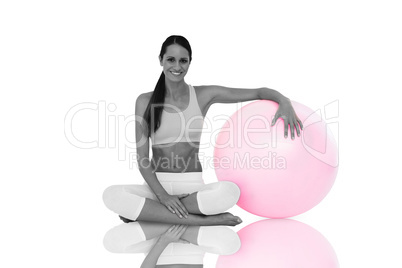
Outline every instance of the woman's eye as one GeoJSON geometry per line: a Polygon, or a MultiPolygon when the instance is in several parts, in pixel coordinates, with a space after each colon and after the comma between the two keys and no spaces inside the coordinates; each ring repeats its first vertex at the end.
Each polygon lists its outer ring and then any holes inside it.
{"type": "Polygon", "coordinates": [[[181,63],[187,63],[188,61],[189,60],[183,59],[182,58],[181,63]]]}
{"type": "Polygon", "coordinates": [[[167,61],[172,62],[174,62],[175,59],[173,58],[168,58],[167,61]]]}

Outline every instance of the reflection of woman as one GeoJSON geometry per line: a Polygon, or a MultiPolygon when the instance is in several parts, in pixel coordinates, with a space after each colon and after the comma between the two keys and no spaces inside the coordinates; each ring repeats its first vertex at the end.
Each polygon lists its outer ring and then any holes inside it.
{"type": "Polygon", "coordinates": [[[104,238],[104,245],[107,250],[114,253],[145,253],[146,256],[141,267],[160,267],[157,265],[163,265],[163,267],[180,267],[177,265],[188,265],[183,267],[203,267],[203,261],[205,253],[211,253],[221,255],[231,255],[238,251],[240,247],[240,240],[236,232],[225,226],[197,226],[175,225],[145,222],[138,221],[119,225],[113,228],[107,232],[104,238]]]}
{"type": "MultiPolygon", "coordinates": [[[[240,193],[238,188],[233,182],[218,182],[205,185],[202,179],[202,168],[198,159],[199,145],[204,118],[210,106],[215,103],[230,103],[260,99],[269,99],[280,104],[273,123],[281,116],[286,126],[290,125],[291,137],[294,138],[295,132],[299,135],[301,124],[292,107],[290,101],[278,92],[269,88],[247,89],[230,88],[219,86],[200,86],[194,87],[186,83],[184,78],[189,68],[192,58],[192,50],[187,40],[181,36],[170,36],[163,43],[159,58],[163,71],[153,92],[141,94],[136,101],[136,116],[141,119],[136,122],[136,138],[139,169],[148,185],[134,185],[112,186],[104,191],[104,201],[106,206],[126,219],[163,222],[175,224],[198,225],[235,225],[241,222],[240,218],[236,217],[229,213],[223,213],[237,202],[240,193]],[[152,159],[149,158],[149,137],[152,143],[152,159]]],[[[285,136],[289,135],[286,127],[285,136]]]]}

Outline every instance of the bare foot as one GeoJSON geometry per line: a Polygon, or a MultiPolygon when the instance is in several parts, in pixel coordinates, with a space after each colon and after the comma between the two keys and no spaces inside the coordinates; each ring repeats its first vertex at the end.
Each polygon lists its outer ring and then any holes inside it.
{"type": "Polygon", "coordinates": [[[218,217],[217,218],[217,225],[235,226],[241,223],[242,223],[242,221],[239,217],[235,216],[228,212],[224,213],[222,213],[214,216],[218,217]]]}

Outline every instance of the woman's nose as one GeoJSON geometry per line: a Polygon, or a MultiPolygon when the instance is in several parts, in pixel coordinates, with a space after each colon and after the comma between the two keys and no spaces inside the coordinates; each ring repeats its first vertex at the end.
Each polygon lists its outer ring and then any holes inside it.
{"type": "Polygon", "coordinates": [[[179,61],[176,61],[174,67],[176,70],[182,69],[181,68],[181,66],[179,61]]]}

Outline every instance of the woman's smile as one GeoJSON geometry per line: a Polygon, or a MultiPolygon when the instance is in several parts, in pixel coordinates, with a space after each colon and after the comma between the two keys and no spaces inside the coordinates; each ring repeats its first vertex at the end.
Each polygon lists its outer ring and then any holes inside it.
{"type": "Polygon", "coordinates": [[[182,72],[175,71],[171,71],[171,72],[173,75],[178,76],[182,74],[182,72]]]}

